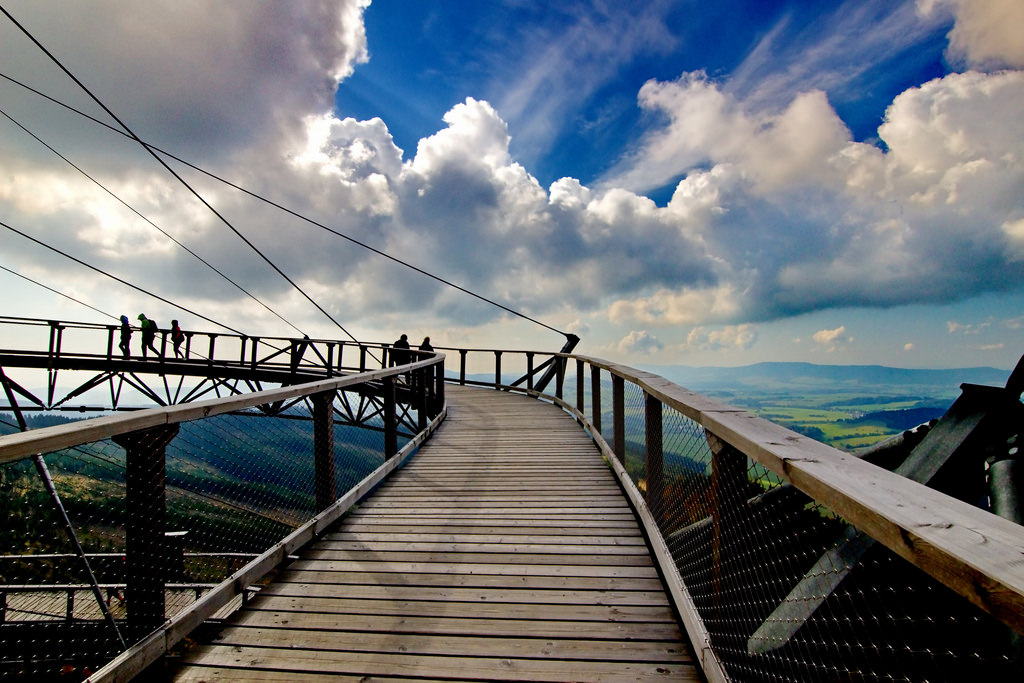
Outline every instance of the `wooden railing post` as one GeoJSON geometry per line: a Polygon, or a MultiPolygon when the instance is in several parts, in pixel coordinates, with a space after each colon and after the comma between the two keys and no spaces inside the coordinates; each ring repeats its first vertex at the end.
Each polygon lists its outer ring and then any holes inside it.
{"type": "Polygon", "coordinates": [[[591,367],[592,423],[597,434],[601,434],[602,430],[601,398],[600,377],[600,368],[593,364],[591,367]]]}
{"type": "Polygon", "coordinates": [[[526,376],[527,378],[527,390],[534,390],[534,352],[528,351],[526,352],[527,366],[526,376]]]}
{"type": "Polygon", "coordinates": [[[62,333],[64,328],[58,321],[50,321],[50,329],[49,356],[51,360],[48,370],[49,377],[48,382],[47,400],[49,404],[53,404],[56,387],[57,377],[57,366],[56,361],[61,357],[62,333]]]}
{"type": "Polygon", "coordinates": [[[577,409],[582,413],[584,413],[585,403],[585,382],[584,363],[582,360],[576,359],[577,405],[577,409]]]}
{"type": "Polygon", "coordinates": [[[625,420],[624,379],[620,376],[613,374],[612,379],[613,423],[613,450],[620,463],[625,464],[625,420]]]}
{"type": "Polygon", "coordinates": [[[460,358],[460,368],[459,381],[460,385],[465,385],[466,379],[467,358],[468,350],[461,349],[459,350],[460,358]]]}
{"type": "Polygon", "coordinates": [[[126,555],[126,590],[128,622],[132,637],[140,638],[163,624],[165,617],[165,588],[168,560],[165,544],[166,509],[165,500],[165,448],[178,433],[178,424],[164,425],[113,436],[112,440],[126,450],[126,555]]]}
{"type": "Polygon", "coordinates": [[[397,420],[395,386],[395,375],[383,377],[383,414],[385,441],[384,446],[385,451],[384,458],[388,459],[394,456],[398,451],[397,442],[397,420]]]}
{"type": "Polygon", "coordinates": [[[329,507],[337,498],[335,479],[335,460],[333,406],[335,395],[334,390],[311,395],[313,411],[314,433],[314,484],[316,507],[317,511],[322,511],[329,507]]]}
{"type": "Polygon", "coordinates": [[[435,380],[434,403],[430,417],[433,418],[440,414],[443,409],[445,401],[445,368],[444,363],[437,363],[435,366],[435,380]]]}
{"type": "Polygon", "coordinates": [[[564,391],[564,381],[566,358],[557,355],[553,360],[556,371],[556,397],[562,400],[564,391]]]}
{"type": "Polygon", "coordinates": [[[501,365],[502,351],[496,349],[495,354],[495,387],[498,388],[502,386],[501,365]]]}
{"type": "Polygon", "coordinates": [[[427,408],[429,404],[429,395],[432,382],[428,381],[428,368],[421,368],[413,372],[413,395],[412,399],[416,408],[417,414],[417,424],[418,432],[426,429],[428,423],[427,412],[427,408]]]}
{"type": "Polygon", "coordinates": [[[708,431],[706,438],[712,454],[711,499],[712,538],[711,551],[711,582],[718,618],[725,621],[735,616],[737,600],[728,597],[736,590],[735,581],[730,582],[726,568],[739,551],[735,544],[740,542],[742,531],[741,525],[747,498],[747,456],[708,431]]]}
{"type": "Polygon", "coordinates": [[[645,393],[646,454],[646,495],[648,505],[655,520],[660,521],[662,517],[663,505],[662,499],[664,490],[662,416],[662,402],[651,395],[645,393]]]}
{"type": "Polygon", "coordinates": [[[112,360],[115,333],[118,329],[118,327],[113,325],[108,325],[108,338],[107,345],[106,360],[108,361],[112,360]]]}

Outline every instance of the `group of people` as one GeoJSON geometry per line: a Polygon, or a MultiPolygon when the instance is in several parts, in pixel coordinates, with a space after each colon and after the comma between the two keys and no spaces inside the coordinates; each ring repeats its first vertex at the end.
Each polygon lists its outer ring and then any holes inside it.
{"type": "MultiPolygon", "coordinates": [[[[402,334],[399,339],[393,342],[389,365],[402,365],[412,361],[411,347],[406,334],[402,334]]],[[[430,343],[430,336],[424,338],[422,344],[417,348],[421,352],[426,352],[433,353],[434,349],[430,343]]]]}
{"type": "MultiPolygon", "coordinates": [[[[150,349],[157,357],[162,357],[163,353],[154,346],[156,335],[161,331],[157,323],[140,312],[138,316],[141,338],[141,351],[143,359],[147,359],[147,353],[150,349]]],[[[130,341],[133,329],[127,316],[121,314],[120,340],[119,347],[125,359],[130,357],[130,341]]],[[[180,328],[177,320],[173,320],[169,332],[175,357],[180,358],[182,354],[180,348],[185,339],[185,335],[180,328]]]]}
{"type": "MultiPolygon", "coordinates": [[[[157,323],[140,312],[137,318],[139,322],[138,328],[141,333],[141,351],[143,359],[148,358],[148,351],[152,351],[157,357],[163,357],[163,353],[154,346],[156,335],[161,331],[157,323]]],[[[390,358],[390,365],[402,365],[412,361],[412,351],[406,334],[402,334],[401,338],[394,342],[390,358]]],[[[130,342],[133,331],[130,321],[126,315],[121,315],[120,340],[119,347],[125,359],[130,358],[130,342]]],[[[175,358],[182,358],[181,346],[185,339],[185,335],[180,328],[177,320],[172,320],[169,333],[175,358]]],[[[423,352],[433,353],[434,349],[430,343],[430,337],[425,337],[417,350],[423,352]]],[[[309,343],[308,336],[303,339],[302,352],[309,343]]],[[[296,357],[301,358],[301,350],[296,357]]]]}

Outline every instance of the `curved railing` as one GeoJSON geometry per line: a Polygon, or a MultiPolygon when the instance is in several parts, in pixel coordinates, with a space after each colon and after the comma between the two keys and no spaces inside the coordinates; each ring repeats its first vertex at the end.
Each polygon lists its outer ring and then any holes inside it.
{"type": "MultiPolygon", "coordinates": [[[[126,496],[135,475],[126,470],[162,448],[167,457],[167,514],[177,520],[210,520],[181,556],[254,553],[256,543],[272,539],[242,571],[220,570],[229,580],[152,632],[128,655],[130,668],[159,654],[230,599],[242,596],[257,574],[326,524],[324,483],[326,418],[340,413],[341,391],[358,388],[380,414],[375,446],[355,443],[360,449],[397,452],[397,402],[406,401],[408,422],[424,428],[443,398],[442,363],[448,381],[520,391],[557,404],[575,416],[605,454],[638,512],[688,634],[710,680],[1013,680],[1020,667],[1018,632],[1024,627],[1024,528],[978,506],[1000,496],[985,488],[1007,461],[1015,459],[1022,413],[1017,387],[964,387],[964,395],[926,435],[905,438],[903,448],[879,449],[864,458],[845,453],[644,372],[587,356],[521,350],[441,349],[446,355],[400,367],[253,394],[116,416],[0,439],[0,460],[45,472],[48,462],[62,465],[51,485],[57,494],[76,488],[80,476],[92,477],[99,498],[126,496]],[[310,451],[303,470],[292,480],[275,471],[258,484],[268,497],[247,500],[231,487],[210,488],[210,481],[237,480],[251,462],[273,463],[273,452],[283,453],[292,469],[299,451],[310,451]],[[225,419],[261,420],[257,439],[234,423],[218,423],[225,419]],[[249,459],[228,460],[225,450],[254,453],[249,459]],[[161,448],[172,423],[181,425],[177,437],[161,448]],[[233,449],[217,449],[216,442],[237,438],[233,449]],[[245,523],[217,529],[229,516],[245,523]],[[34,463],[35,453],[49,453],[42,464],[34,463]]],[[[94,603],[111,602],[103,594],[124,583],[102,575],[87,583],[54,563],[51,583],[64,591],[47,619],[63,645],[76,637],[52,624],[84,625],[75,612],[86,598],[68,608],[67,587],[92,584],[94,603]]],[[[121,542],[109,518],[131,521],[131,512],[83,519],[88,500],[67,515],[86,535],[77,553],[59,549],[62,557],[114,555],[107,546],[121,542]]],[[[344,488],[336,471],[338,490],[354,489],[330,509],[349,504],[371,482],[353,474],[344,488]]],[[[116,653],[106,623],[93,617],[90,637],[116,653]]],[[[191,591],[208,576],[189,575],[193,582],[169,581],[164,592],[191,591]]],[[[5,471],[4,487],[21,491],[29,477],[5,471]]],[[[28,508],[49,495],[38,487],[21,497],[28,508]]],[[[14,616],[14,593],[4,596],[6,627],[14,616]]],[[[26,586],[8,570],[0,584],[26,586]]],[[[346,468],[356,455],[338,455],[334,466],[346,468]]],[[[169,564],[169,539],[156,561],[169,564]]],[[[34,521],[8,515],[9,524],[34,521]]]]}
{"type": "MultiPolygon", "coordinates": [[[[71,410],[81,412],[136,409],[140,401],[148,405],[174,405],[216,396],[249,392],[263,388],[263,384],[294,384],[389,367],[394,359],[390,344],[371,344],[322,339],[257,336],[182,330],[182,340],[176,347],[164,320],[153,344],[157,352],[143,350],[141,330],[130,327],[129,354],[122,353],[120,325],[87,323],[0,316],[0,374],[10,406],[17,405],[24,411],[71,410]],[[19,382],[10,369],[45,371],[45,392],[32,388],[30,382],[19,382]]],[[[411,350],[410,357],[420,357],[419,351],[411,350]]]]}
{"type": "Polygon", "coordinates": [[[997,466],[1015,459],[1023,420],[1019,388],[964,386],[964,395],[926,435],[908,435],[901,448],[879,448],[864,460],[683,388],[655,375],[588,356],[553,354],[542,356],[555,377],[543,392],[533,388],[541,356],[530,352],[449,350],[449,376],[463,382],[520,391],[560,404],[589,431],[618,475],[644,523],[683,621],[710,680],[1010,680],[1021,671],[1019,634],[1024,626],[1024,527],[978,507],[1000,496],[985,490],[997,466]],[[477,372],[466,373],[467,357],[477,372]],[[459,357],[460,372],[450,366],[459,357]]]}
{"type": "Polygon", "coordinates": [[[172,647],[205,620],[245,598],[267,574],[359,500],[413,451],[442,419],[444,409],[443,354],[430,354],[428,358],[382,369],[221,398],[59,424],[0,437],[0,500],[7,522],[0,536],[0,673],[33,678],[75,669],[83,674],[116,657],[107,670],[118,680],[136,673],[172,647]],[[354,404],[361,408],[363,430],[349,425],[346,414],[354,404]]]}

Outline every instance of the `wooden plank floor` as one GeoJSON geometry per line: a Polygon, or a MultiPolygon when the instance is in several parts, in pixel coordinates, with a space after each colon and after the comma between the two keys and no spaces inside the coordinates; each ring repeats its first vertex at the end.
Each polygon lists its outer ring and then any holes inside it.
{"type": "Polygon", "coordinates": [[[558,408],[527,397],[482,389],[448,388],[449,418],[426,445],[355,511],[314,544],[211,638],[188,652],[170,672],[174,681],[420,680],[619,681],[704,679],[677,624],[637,523],[608,466],[580,427],[558,408]]]}

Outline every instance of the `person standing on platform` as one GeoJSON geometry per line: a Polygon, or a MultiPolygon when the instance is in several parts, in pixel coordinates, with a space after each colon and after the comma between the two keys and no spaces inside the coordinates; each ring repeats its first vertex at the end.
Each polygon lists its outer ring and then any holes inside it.
{"type": "Polygon", "coordinates": [[[184,334],[180,328],[177,320],[172,320],[170,333],[173,346],[173,350],[176,358],[182,358],[180,347],[185,338],[184,334]]]}
{"type": "Polygon", "coordinates": [[[152,350],[156,356],[160,355],[159,351],[155,348],[154,343],[155,337],[158,330],[158,327],[154,320],[149,319],[143,314],[139,314],[138,320],[140,320],[141,338],[141,347],[143,358],[147,358],[147,349],[152,350]]]}
{"type": "Polygon", "coordinates": [[[389,365],[402,365],[409,362],[409,355],[410,345],[406,334],[402,334],[399,340],[394,342],[392,352],[389,365]]]}
{"type": "Polygon", "coordinates": [[[423,341],[419,347],[419,350],[423,352],[433,353],[434,349],[430,343],[430,336],[423,338],[423,341]]]}
{"type": "Polygon", "coordinates": [[[121,315],[120,318],[121,322],[120,331],[120,341],[119,346],[125,359],[129,358],[130,352],[130,348],[129,344],[132,334],[130,322],[126,315],[121,315]]]}

